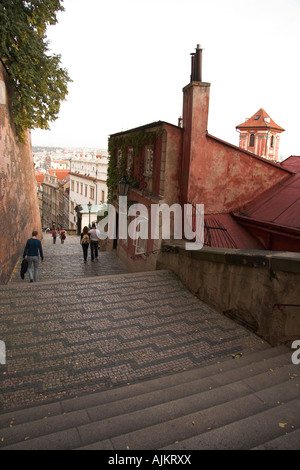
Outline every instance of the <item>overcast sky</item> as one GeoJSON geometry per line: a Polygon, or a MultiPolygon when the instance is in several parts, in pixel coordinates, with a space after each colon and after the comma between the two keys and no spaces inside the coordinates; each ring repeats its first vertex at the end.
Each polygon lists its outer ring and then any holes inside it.
{"type": "Polygon", "coordinates": [[[182,114],[182,89],[190,82],[190,55],[200,43],[203,47],[203,81],[211,83],[208,133],[238,146],[238,134],[235,127],[263,107],[277,124],[286,130],[281,136],[280,153],[282,159],[292,155],[300,155],[299,129],[300,125],[300,59],[300,0],[84,0],[64,0],[65,12],[58,14],[58,24],[48,29],[51,51],[61,55],[62,66],[67,69],[73,81],[70,85],[67,100],[62,103],[59,117],[51,126],[51,131],[33,130],[32,135],[32,145],[107,148],[107,138],[111,134],[161,120],[177,125],[178,119],[182,114]]]}

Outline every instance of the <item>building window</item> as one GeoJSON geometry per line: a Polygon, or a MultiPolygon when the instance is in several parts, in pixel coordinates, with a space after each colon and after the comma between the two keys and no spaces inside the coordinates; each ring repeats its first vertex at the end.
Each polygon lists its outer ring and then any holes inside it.
{"type": "Polygon", "coordinates": [[[104,202],[105,200],[105,193],[102,189],[101,194],[101,202],[104,202]]]}
{"type": "Polygon", "coordinates": [[[71,180],[71,191],[74,191],[74,180],[71,180]]]}
{"type": "Polygon", "coordinates": [[[81,195],[83,195],[83,183],[81,183],[81,195]]]}
{"type": "Polygon", "coordinates": [[[92,187],[90,187],[90,198],[93,199],[94,199],[94,188],[92,187]]]}
{"type": "Polygon", "coordinates": [[[88,189],[88,187],[85,183],[85,197],[87,197],[88,189]]]}
{"type": "Polygon", "coordinates": [[[271,148],[274,148],[274,135],[272,135],[271,138],[271,145],[270,143],[271,148]]]}
{"type": "Polygon", "coordinates": [[[79,195],[79,182],[77,182],[77,192],[79,195]]]}
{"type": "Polygon", "coordinates": [[[120,150],[118,150],[117,161],[117,167],[119,168],[121,167],[122,155],[122,151],[120,150]]]}
{"type": "Polygon", "coordinates": [[[133,149],[129,149],[128,151],[127,160],[127,173],[130,174],[131,170],[132,172],[133,166],[133,149]]]}
{"type": "Polygon", "coordinates": [[[148,176],[152,176],[153,170],[153,161],[154,153],[153,148],[152,146],[148,146],[147,148],[146,146],[145,163],[145,174],[148,176]]]}
{"type": "Polygon", "coordinates": [[[133,240],[133,244],[135,247],[135,254],[141,254],[146,253],[147,249],[147,244],[148,240],[147,239],[143,239],[139,237],[135,240],[133,240]]]}
{"type": "Polygon", "coordinates": [[[255,141],[255,135],[253,134],[251,134],[250,137],[249,147],[254,147],[255,141]]]}

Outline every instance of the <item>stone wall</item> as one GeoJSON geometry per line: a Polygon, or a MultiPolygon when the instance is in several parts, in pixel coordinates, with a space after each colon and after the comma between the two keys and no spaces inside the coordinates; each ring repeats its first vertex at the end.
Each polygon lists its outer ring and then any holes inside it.
{"type": "Polygon", "coordinates": [[[41,224],[38,204],[36,183],[34,173],[34,165],[32,153],[30,132],[27,136],[27,145],[19,144],[12,119],[11,100],[12,92],[9,85],[7,73],[0,62],[0,218],[1,222],[0,229],[0,267],[0,285],[8,282],[15,264],[22,253],[27,239],[31,236],[32,230],[37,230],[40,238],[42,237],[41,224]]]}
{"type": "Polygon", "coordinates": [[[271,344],[275,345],[300,339],[300,254],[296,253],[259,251],[251,250],[237,250],[210,248],[204,248],[198,251],[186,251],[183,246],[168,243],[164,245],[164,251],[159,255],[158,268],[172,270],[192,292],[202,300],[253,331],[271,344]]]}

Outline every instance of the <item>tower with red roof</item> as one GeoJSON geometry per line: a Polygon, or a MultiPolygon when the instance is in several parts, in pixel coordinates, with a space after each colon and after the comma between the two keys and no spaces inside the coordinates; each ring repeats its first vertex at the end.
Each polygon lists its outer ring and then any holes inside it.
{"type": "Polygon", "coordinates": [[[240,132],[239,143],[239,147],[272,161],[278,161],[279,147],[280,135],[285,129],[276,124],[263,108],[261,108],[249,119],[248,119],[243,123],[235,127],[240,132]]]}

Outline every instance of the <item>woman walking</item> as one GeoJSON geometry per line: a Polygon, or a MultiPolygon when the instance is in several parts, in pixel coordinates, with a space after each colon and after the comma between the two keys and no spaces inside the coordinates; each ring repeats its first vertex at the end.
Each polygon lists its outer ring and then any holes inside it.
{"type": "Polygon", "coordinates": [[[87,261],[88,250],[90,241],[89,230],[87,226],[86,225],[83,229],[83,231],[81,234],[81,238],[80,242],[82,246],[84,259],[84,263],[88,262],[87,261]]]}

